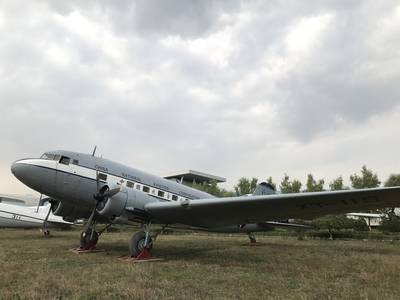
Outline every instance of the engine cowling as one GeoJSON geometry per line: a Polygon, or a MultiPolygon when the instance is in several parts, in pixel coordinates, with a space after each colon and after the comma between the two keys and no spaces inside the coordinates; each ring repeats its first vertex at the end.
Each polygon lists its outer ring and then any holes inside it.
{"type": "Polygon", "coordinates": [[[120,191],[112,196],[106,197],[101,201],[98,204],[96,208],[97,211],[100,215],[113,221],[119,223],[126,221],[129,219],[138,219],[145,220],[149,217],[146,213],[144,208],[147,203],[155,201],[159,201],[146,193],[132,189],[121,187],[120,191]]]}
{"type": "Polygon", "coordinates": [[[99,214],[109,219],[113,219],[121,216],[124,212],[124,210],[126,206],[128,198],[128,190],[124,189],[122,190],[116,194],[110,197],[108,197],[98,203],[96,209],[99,214]]]}
{"type": "Polygon", "coordinates": [[[60,216],[66,218],[74,219],[83,218],[87,218],[90,214],[90,210],[63,202],[59,200],[55,200],[51,205],[51,209],[53,214],[57,216],[60,216]]]}

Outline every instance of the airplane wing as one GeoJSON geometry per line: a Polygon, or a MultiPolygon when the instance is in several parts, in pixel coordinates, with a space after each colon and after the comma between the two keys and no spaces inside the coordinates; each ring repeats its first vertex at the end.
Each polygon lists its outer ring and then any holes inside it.
{"type": "Polygon", "coordinates": [[[357,190],[331,191],[326,192],[283,194],[221,198],[190,200],[179,202],[154,202],[146,204],[145,209],[153,218],[161,223],[170,224],[183,224],[208,228],[230,225],[245,224],[294,218],[309,219],[330,214],[336,214],[373,209],[400,206],[400,187],[393,187],[389,188],[380,188],[357,190]]]}

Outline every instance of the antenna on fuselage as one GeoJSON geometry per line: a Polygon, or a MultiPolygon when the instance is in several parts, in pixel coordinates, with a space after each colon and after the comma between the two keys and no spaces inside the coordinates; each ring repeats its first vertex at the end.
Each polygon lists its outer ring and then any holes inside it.
{"type": "Polygon", "coordinates": [[[93,156],[95,156],[96,148],[97,150],[97,145],[95,145],[92,155],[93,156]]]}

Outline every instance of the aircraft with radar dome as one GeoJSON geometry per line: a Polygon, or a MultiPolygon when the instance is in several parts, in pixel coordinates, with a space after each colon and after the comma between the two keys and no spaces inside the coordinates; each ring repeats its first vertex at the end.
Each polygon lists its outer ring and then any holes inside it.
{"type": "Polygon", "coordinates": [[[95,150],[90,154],[61,150],[45,152],[40,158],[28,158],[15,161],[11,167],[11,171],[21,182],[40,193],[50,197],[51,209],[54,215],[62,217],[67,220],[88,219],[80,237],[80,249],[94,249],[103,230],[96,231],[96,223],[104,223],[106,228],[114,224],[125,224],[129,222],[136,222],[142,224],[142,230],[134,234],[128,243],[131,257],[141,257],[150,253],[156,238],[160,231],[154,229],[154,224],[160,224],[164,228],[184,225],[192,228],[214,232],[245,233],[254,241],[253,232],[269,230],[275,226],[299,227],[303,226],[280,221],[292,219],[310,219],[327,215],[400,206],[400,187],[377,188],[367,189],[285,194],[278,194],[270,184],[264,182],[258,185],[252,195],[220,198],[177,182],[165,179],[95,155],[95,150]]]}

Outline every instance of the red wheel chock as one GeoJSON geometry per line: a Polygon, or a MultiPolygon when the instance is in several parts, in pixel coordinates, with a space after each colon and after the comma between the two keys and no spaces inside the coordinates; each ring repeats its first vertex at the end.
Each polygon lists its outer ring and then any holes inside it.
{"type": "Polygon", "coordinates": [[[75,254],[81,254],[92,253],[103,252],[106,250],[104,249],[97,249],[94,245],[93,247],[81,248],[81,247],[70,249],[68,250],[75,254]]]}
{"type": "Polygon", "coordinates": [[[164,260],[164,259],[151,256],[151,254],[148,248],[144,248],[136,257],[131,256],[127,256],[121,257],[118,259],[125,262],[145,262],[160,261],[164,260]]]}
{"type": "Polygon", "coordinates": [[[136,257],[132,257],[135,258],[137,260],[145,260],[154,259],[154,257],[152,257],[150,252],[148,248],[145,247],[136,257]]]}

